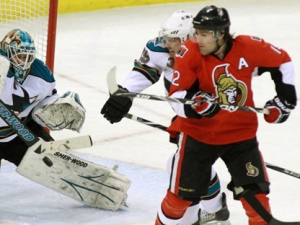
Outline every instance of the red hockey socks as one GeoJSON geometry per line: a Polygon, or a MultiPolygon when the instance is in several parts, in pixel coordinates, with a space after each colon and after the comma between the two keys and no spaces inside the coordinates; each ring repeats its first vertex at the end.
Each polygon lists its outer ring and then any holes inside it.
{"type": "MultiPolygon", "coordinates": [[[[242,201],[243,208],[244,208],[249,219],[249,225],[267,225],[267,221],[266,223],[257,213],[248,203],[242,196],[240,199],[241,203],[242,201]]],[[[265,193],[261,194],[255,194],[255,195],[258,200],[268,212],[271,212],[269,203],[269,199],[266,195],[265,193]]]]}
{"type": "Polygon", "coordinates": [[[168,190],[166,196],[163,200],[156,219],[155,224],[155,225],[172,224],[178,224],[178,222],[183,216],[186,210],[192,203],[192,202],[179,198],[179,197],[168,190]]]}

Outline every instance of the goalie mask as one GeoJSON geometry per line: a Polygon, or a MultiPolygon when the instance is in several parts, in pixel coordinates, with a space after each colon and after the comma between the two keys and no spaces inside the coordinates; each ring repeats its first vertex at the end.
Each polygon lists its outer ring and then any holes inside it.
{"type": "Polygon", "coordinates": [[[193,36],[194,32],[193,23],[193,18],[192,14],[180,10],[175,12],[161,25],[161,29],[159,33],[159,36],[166,37],[180,38],[180,39],[182,43],[193,36]]]}
{"type": "Polygon", "coordinates": [[[10,61],[15,71],[15,78],[18,82],[22,83],[24,80],[33,61],[35,60],[36,50],[33,39],[31,37],[28,33],[19,29],[14,29],[7,34],[4,38],[1,43],[1,49],[5,52],[7,57],[10,61]]]}

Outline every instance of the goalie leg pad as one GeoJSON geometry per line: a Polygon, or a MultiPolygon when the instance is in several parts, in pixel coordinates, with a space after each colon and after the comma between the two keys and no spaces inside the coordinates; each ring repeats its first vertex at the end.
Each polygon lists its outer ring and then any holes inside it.
{"type": "Polygon", "coordinates": [[[70,154],[66,150],[72,147],[66,147],[70,141],[66,139],[64,146],[58,144],[54,144],[50,142],[42,142],[30,147],[17,169],[17,172],[23,176],[33,181],[78,201],[90,206],[111,210],[116,210],[124,205],[127,197],[127,191],[131,184],[131,181],[123,175],[118,173],[114,170],[107,167],[90,162],[70,154]],[[63,149],[62,151],[58,146],[63,149]]]}

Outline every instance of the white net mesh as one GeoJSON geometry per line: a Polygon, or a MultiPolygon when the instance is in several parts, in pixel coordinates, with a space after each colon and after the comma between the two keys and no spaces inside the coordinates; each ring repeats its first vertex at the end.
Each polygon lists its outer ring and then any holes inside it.
{"type": "Polygon", "coordinates": [[[37,57],[45,62],[46,60],[48,24],[49,6],[49,0],[0,0],[0,40],[4,39],[3,38],[10,30],[18,28],[23,30],[29,33],[32,37],[35,43],[37,50],[37,57]]]}

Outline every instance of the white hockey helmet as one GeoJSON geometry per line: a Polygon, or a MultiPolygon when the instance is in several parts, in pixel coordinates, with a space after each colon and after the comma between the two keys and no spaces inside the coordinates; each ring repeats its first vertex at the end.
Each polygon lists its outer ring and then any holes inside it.
{"type": "Polygon", "coordinates": [[[191,13],[184,12],[183,10],[180,10],[176,11],[161,25],[160,36],[180,38],[180,39],[182,43],[193,36],[194,32],[193,23],[193,17],[191,13]]]}

